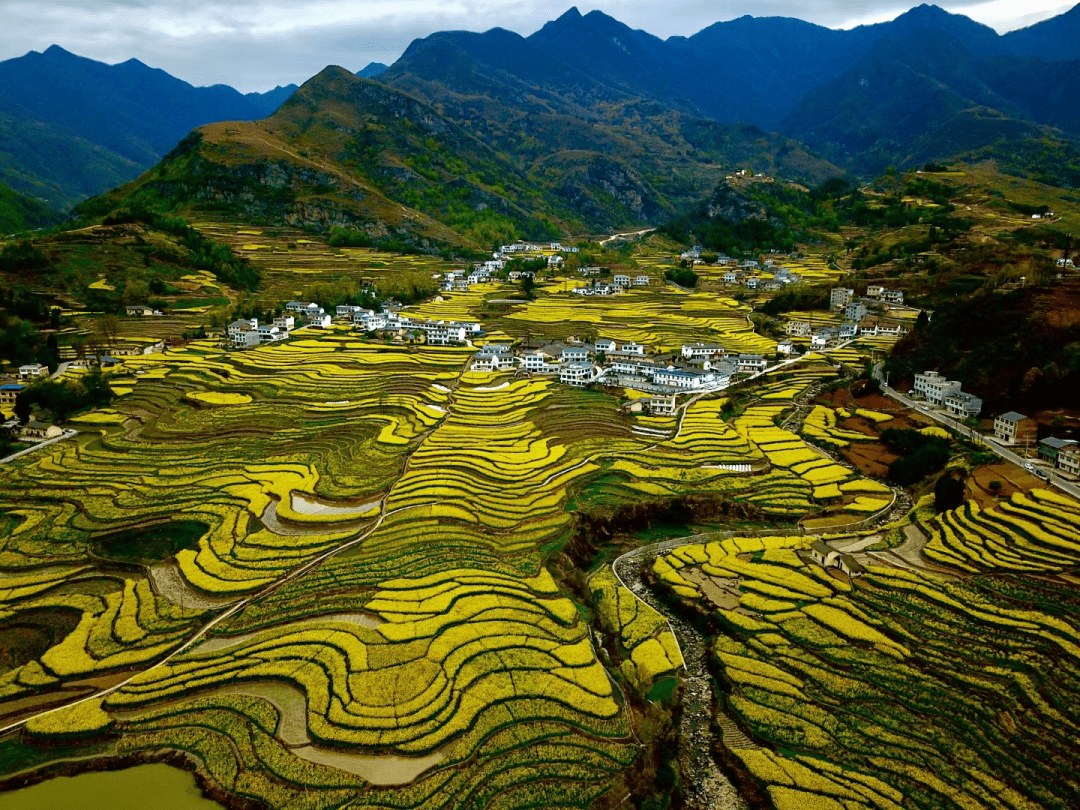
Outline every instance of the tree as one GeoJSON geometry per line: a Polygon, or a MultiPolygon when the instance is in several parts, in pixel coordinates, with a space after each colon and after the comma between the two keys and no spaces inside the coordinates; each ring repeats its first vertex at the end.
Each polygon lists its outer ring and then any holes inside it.
{"type": "Polygon", "coordinates": [[[935,508],[938,513],[957,509],[963,503],[966,488],[963,482],[950,473],[945,473],[938,481],[935,486],[935,508]]]}
{"type": "Polygon", "coordinates": [[[15,415],[21,425],[25,425],[30,421],[31,415],[31,400],[26,391],[17,394],[14,409],[15,415]]]}
{"type": "Polygon", "coordinates": [[[527,300],[533,300],[535,297],[535,291],[536,283],[534,277],[526,274],[521,277],[520,282],[520,287],[527,300]]]}
{"type": "Polygon", "coordinates": [[[1002,481],[998,480],[993,480],[988,485],[991,492],[995,496],[999,494],[1003,487],[1002,481]]]}

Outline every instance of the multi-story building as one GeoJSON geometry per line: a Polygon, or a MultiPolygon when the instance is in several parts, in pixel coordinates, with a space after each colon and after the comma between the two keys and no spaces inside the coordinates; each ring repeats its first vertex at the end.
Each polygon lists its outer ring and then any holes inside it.
{"type": "Polygon", "coordinates": [[[1038,442],[1038,457],[1046,460],[1056,466],[1058,457],[1063,449],[1077,444],[1076,440],[1065,440],[1054,437],[1049,437],[1038,442]]]}
{"type": "Polygon", "coordinates": [[[850,302],[845,307],[845,320],[850,321],[859,322],[869,314],[867,307],[861,302],[850,302]]]}
{"type": "Polygon", "coordinates": [[[882,292],[881,297],[884,302],[895,304],[904,304],[904,292],[900,290],[893,290],[887,289],[882,292]]]}
{"type": "Polygon", "coordinates": [[[24,380],[45,377],[49,377],[49,371],[48,367],[40,364],[35,363],[24,365],[19,367],[19,377],[24,380]]]}
{"type": "Polygon", "coordinates": [[[686,359],[703,358],[711,358],[719,356],[724,356],[726,353],[724,348],[717,344],[696,343],[692,344],[684,344],[681,348],[681,356],[686,359]]]}
{"type": "Polygon", "coordinates": [[[1038,423],[1035,419],[1016,412],[1008,412],[995,418],[994,427],[995,437],[1001,442],[1020,447],[1024,456],[1029,455],[1037,440],[1038,423]]]}
{"type": "Polygon", "coordinates": [[[229,341],[236,347],[245,348],[251,346],[258,345],[261,341],[260,337],[257,331],[258,327],[258,319],[239,319],[230,323],[226,328],[226,333],[229,341]]]}
{"type": "Polygon", "coordinates": [[[560,383],[576,387],[583,387],[591,382],[595,376],[595,370],[592,364],[586,361],[577,361],[565,363],[560,367],[560,383]]]}
{"type": "Polygon", "coordinates": [[[867,297],[876,298],[880,298],[882,295],[885,289],[882,285],[869,285],[866,292],[867,297]]]}
{"type": "Polygon", "coordinates": [[[741,354],[736,358],[737,368],[739,373],[754,373],[766,370],[768,366],[768,362],[762,355],[754,354],[741,354]]]}
{"type": "Polygon", "coordinates": [[[926,400],[934,405],[943,406],[945,397],[951,394],[960,392],[961,382],[948,380],[936,371],[928,371],[923,374],[916,374],[913,392],[916,396],[926,400]]]}
{"type": "Polygon", "coordinates": [[[838,287],[832,289],[830,293],[830,308],[835,310],[845,308],[851,301],[855,293],[853,289],[843,288],[838,287]]]}
{"type": "Polygon", "coordinates": [[[1060,449],[1057,456],[1057,464],[1059,469],[1074,475],[1080,475],[1080,444],[1074,444],[1060,449]]]}
{"type": "Polygon", "coordinates": [[[810,322],[806,321],[788,321],[785,326],[785,330],[788,335],[795,336],[805,336],[810,334],[811,326],[810,322]]]}
{"type": "Polygon", "coordinates": [[[981,411],[982,405],[982,400],[974,395],[960,391],[955,391],[944,396],[943,401],[944,406],[951,415],[960,419],[964,419],[977,417],[981,411]]]}

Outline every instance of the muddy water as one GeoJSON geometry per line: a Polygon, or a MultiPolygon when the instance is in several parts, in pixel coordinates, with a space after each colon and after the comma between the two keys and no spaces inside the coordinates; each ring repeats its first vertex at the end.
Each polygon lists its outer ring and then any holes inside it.
{"type": "Polygon", "coordinates": [[[58,777],[8,793],[0,793],[0,806],[7,810],[44,810],[50,808],[57,810],[222,810],[222,805],[203,797],[192,774],[164,764],[148,764],[117,771],[84,773],[71,777],[58,777]]]}

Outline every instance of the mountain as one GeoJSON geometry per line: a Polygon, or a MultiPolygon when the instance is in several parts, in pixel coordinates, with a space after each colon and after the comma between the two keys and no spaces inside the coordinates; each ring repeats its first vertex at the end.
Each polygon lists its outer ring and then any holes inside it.
{"type": "Polygon", "coordinates": [[[374,78],[386,72],[388,66],[382,63],[374,62],[370,62],[368,65],[356,74],[359,78],[374,78]]]}
{"type": "MultiPolygon", "coordinates": [[[[1019,124],[1031,137],[1063,144],[1080,132],[1080,116],[1074,103],[1078,72],[1076,64],[1015,55],[1008,40],[986,26],[931,5],[918,6],[889,22],[842,31],[787,18],[744,18],[715,24],[692,36],[661,40],[596,11],[583,15],[574,7],[527,38],[498,28],[484,33],[442,32],[414,42],[380,79],[418,95],[467,126],[468,118],[513,121],[534,137],[547,115],[562,114],[623,129],[647,106],[696,119],[747,124],[784,133],[858,172],[874,172],[893,161],[909,166],[915,155],[946,160],[958,151],[987,147],[1019,124]],[[983,110],[978,125],[966,137],[958,124],[973,118],[972,110],[983,110]]],[[[1066,30],[1074,12],[1047,22],[1045,30],[1066,30]]]]}
{"type": "Polygon", "coordinates": [[[839,173],[837,168],[807,153],[795,143],[750,127],[729,127],[646,106],[622,109],[638,123],[633,131],[575,117],[552,101],[544,113],[523,113],[517,108],[492,102],[483,108],[487,117],[467,114],[462,98],[443,95],[437,105],[386,82],[367,80],[334,66],[308,81],[270,118],[257,122],[208,125],[198,129],[154,169],[136,182],[79,208],[85,217],[102,216],[115,208],[140,203],[177,210],[209,209],[257,222],[289,224],[325,230],[336,225],[365,231],[371,239],[403,241],[426,247],[449,245],[481,250],[515,237],[544,238],[660,223],[710,190],[725,173],[740,165],[775,166],[777,159],[798,175],[817,180],[839,173]]]}
{"type": "Polygon", "coordinates": [[[1063,14],[1028,27],[1007,33],[1002,38],[1009,53],[1036,57],[1047,60],[1073,60],[1080,59],[1080,3],[1069,11],[1063,14]]]}
{"type": "Polygon", "coordinates": [[[64,217],[62,213],[37,201],[19,194],[6,186],[0,184],[0,235],[48,227],[63,221],[64,217]]]}
{"type": "Polygon", "coordinates": [[[198,88],[133,59],[114,66],[81,57],[54,46],[42,53],[34,52],[0,63],[0,116],[9,123],[0,130],[0,154],[6,158],[7,168],[0,167],[0,179],[16,187],[37,193],[52,204],[62,207],[131,179],[154,164],[194,127],[213,121],[259,119],[271,114],[296,87],[280,87],[268,93],[243,95],[227,86],[198,88]],[[58,158],[64,170],[52,173],[40,166],[39,141],[24,136],[35,129],[48,139],[50,156],[58,158]]]}
{"type": "Polygon", "coordinates": [[[1080,110],[1067,99],[1075,99],[1080,91],[1080,62],[1046,63],[1036,59],[977,54],[945,30],[926,29],[916,35],[885,38],[850,70],[810,91],[780,124],[781,130],[835,160],[872,174],[890,164],[909,166],[920,161],[951,156],[999,141],[1029,138],[1074,141],[1080,130],[1080,110]],[[1044,127],[1056,127],[1063,131],[1053,132],[1044,127]]]}

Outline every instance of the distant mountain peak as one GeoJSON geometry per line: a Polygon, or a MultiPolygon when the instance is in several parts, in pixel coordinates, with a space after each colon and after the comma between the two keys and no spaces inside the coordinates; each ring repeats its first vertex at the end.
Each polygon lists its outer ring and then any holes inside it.
{"type": "Polygon", "coordinates": [[[361,70],[357,72],[357,76],[361,78],[373,78],[383,74],[388,70],[388,66],[382,63],[376,62],[369,62],[369,64],[361,70]]]}

